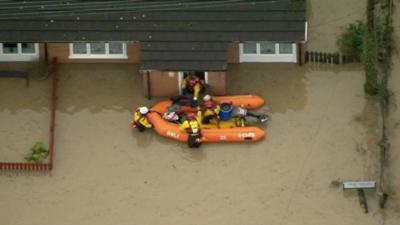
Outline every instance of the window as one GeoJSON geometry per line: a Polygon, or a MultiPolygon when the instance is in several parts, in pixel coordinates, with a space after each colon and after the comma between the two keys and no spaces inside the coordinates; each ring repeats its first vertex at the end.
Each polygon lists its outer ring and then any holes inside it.
{"type": "Polygon", "coordinates": [[[73,46],[73,54],[87,54],[87,52],[86,43],[74,43],[73,46]]]}
{"type": "Polygon", "coordinates": [[[269,42],[263,41],[265,42],[246,42],[240,45],[240,61],[243,62],[297,62],[296,49],[296,43],[283,43],[269,42]]]}
{"type": "Polygon", "coordinates": [[[10,42],[6,42],[4,43],[0,43],[0,61],[35,61],[39,60],[39,44],[35,43],[20,43],[10,42]]]}
{"type": "Polygon", "coordinates": [[[261,42],[260,45],[260,54],[275,54],[276,52],[275,45],[274,43],[266,42],[261,42]]]}
{"type": "Polygon", "coordinates": [[[35,48],[35,44],[33,43],[22,43],[21,46],[21,53],[24,54],[34,54],[36,50],[35,48]]]}
{"type": "Polygon", "coordinates": [[[246,54],[257,54],[257,43],[253,42],[246,42],[248,43],[244,43],[243,46],[243,53],[246,54]]]}
{"type": "Polygon", "coordinates": [[[70,44],[70,58],[127,58],[126,48],[126,44],[121,42],[108,42],[110,43],[102,42],[92,42],[88,43],[80,42],[70,44]]]}
{"type": "Polygon", "coordinates": [[[293,46],[292,44],[288,44],[284,43],[286,44],[279,44],[279,54],[292,54],[293,52],[293,46]]]}
{"type": "Polygon", "coordinates": [[[109,54],[123,54],[123,45],[120,43],[116,42],[112,42],[110,43],[109,44],[109,54]]]}
{"type": "Polygon", "coordinates": [[[90,45],[90,54],[97,55],[105,55],[106,53],[106,45],[105,43],[97,42],[98,43],[94,42],[96,43],[92,43],[88,44],[90,45]]]}
{"type": "Polygon", "coordinates": [[[13,43],[9,42],[7,43],[0,43],[0,54],[4,54],[9,55],[7,54],[19,55],[17,54],[22,55],[29,54],[29,55],[33,54],[37,54],[38,50],[38,45],[34,43],[13,43]]]}
{"type": "Polygon", "coordinates": [[[18,43],[3,43],[3,54],[18,54],[18,43]]]}

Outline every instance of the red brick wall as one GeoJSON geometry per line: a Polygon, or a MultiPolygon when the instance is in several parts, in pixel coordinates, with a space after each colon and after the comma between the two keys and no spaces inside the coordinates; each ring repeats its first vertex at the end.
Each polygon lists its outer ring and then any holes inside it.
{"type": "Polygon", "coordinates": [[[239,43],[229,43],[227,53],[228,63],[239,63],[239,43]]]}
{"type": "MultiPolygon", "coordinates": [[[[179,94],[179,72],[157,71],[150,71],[148,76],[146,70],[141,73],[143,74],[144,94],[146,96],[148,96],[149,89],[148,88],[148,80],[150,83],[150,93],[151,97],[168,97],[175,96],[179,94]]],[[[208,84],[210,88],[210,93],[214,95],[224,95],[226,92],[226,72],[208,72],[208,84]]]]}
{"type": "Polygon", "coordinates": [[[149,78],[147,75],[147,71],[143,71],[144,91],[145,96],[148,96],[148,79],[150,82],[150,93],[151,97],[168,97],[175,96],[179,94],[178,79],[179,77],[178,72],[156,71],[149,71],[149,78]]]}
{"type": "Polygon", "coordinates": [[[222,95],[226,94],[226,72],[208,72],[208,84],[210,88],[210,93],[214,95],[222,95]]]}
{"type": "Polygon", "coordinates": [[[39,59],[40,61],[44,61],[45,59],[45,44],[43,43],[39,43],[39,59]]]}

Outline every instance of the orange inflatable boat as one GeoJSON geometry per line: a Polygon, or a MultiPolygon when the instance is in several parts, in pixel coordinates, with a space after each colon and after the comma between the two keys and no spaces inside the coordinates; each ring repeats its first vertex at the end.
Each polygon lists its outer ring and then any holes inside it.
{"type": "MultiPolygon", "coordinates": [[[[258,127],[254,126],[244,126],[244,127],[232,125],[232,122],[218,127],[206,125],[201,125],[201,142],[246,142],[257,141],[261,139],[265,136],[265,131],[258,127]]],[[[166,121],[161,117],[167,111],[168,107],[172,105],[172,101],[166,100],[168,101],[161,101],[151,108],[150,112],[147,116],[149,120],[153,125],[154,130],[160,135],[172,139],[183,142],[187,142],[188,138],[188,134],[186,132],[179,130],[179,124],[166,121]]],[[[260,97],[255,95],[240,95],[236,96],[227,96],[215,97],[215,100],[219,102],[224,102],[228,101],[232,103],[232,105],[237,107],[239,106],[248,109],[256,109],[260,107],[264,104],[264,100],[260,97]]],[[[182,106],[180,110],[182,112],[196,111],[196,109],[186,106],[182,106]]]]}

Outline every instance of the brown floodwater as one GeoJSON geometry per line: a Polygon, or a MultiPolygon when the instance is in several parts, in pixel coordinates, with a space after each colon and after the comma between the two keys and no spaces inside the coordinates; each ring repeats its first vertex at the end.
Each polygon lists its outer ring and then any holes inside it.
{"type": "MultiPolygon", "coordinates": [[[[344,192],[339,188],[331,186],[332,180],[377,179],[375,138],[378,133],[376,104],[364,95],[362,87],[364,77],[360,65],[330,66],[310,65],[302,67],[285,64],[251,64],[229,65],[227,82],[229,94],[255,93],[265,98],[268,103],[259,111],[271,114],[271,120],[267,127],[268,135],[262,142],[241,144],[205,144],[198,150],[188,150],[186,145],[162,138],[151,131],[143,133],[133,132],[129,125],[132,110],[139,105],[156,103],[159,99],[148,101],[143,97],[142,80],[136,65],[94,64],[62,65],[59,93],[60,97],[57,118],[55,169],[49,176],[28,176],[5,173],[0,178],[0,217],[4,224],[22,225],[51,224],[139,224],[143,225],[166,224],[227,224],[231,225],[254,224],[304,225],[397,224],[400,214],[398,204],[392,200],[388,202],[390,210],[383,212],[378,209],[375,192],[366,192],[371,213],[365,214],[360,209],[356,192],[344,192]]],[[[44,104],[47,82],[33,84],[29,90],[25,90],[23,80],[0,80],[2,96],[21,96],[14,101],[2,97],[0,102],[1,124],[7,124],[0,129],[0,140],[3,145],[1,156],[8,157],[5,146],[15,146],[24,150],[24,140],[28,144],[32,142],[30,130],[47,129],[48,104],[44,104]],[[35,125],[24,122],[25,116],[35,120],[35,125]],[[24,125],[28,131],[24,134],[19,127],[24,125]],[[22,121],[12,129],[13,121],[22,121]],[[36,99],[43,95],[43,103],[36,99]],[[11,129],[15,134],[9,135],[11,129]]],[[[340,28],[364,16],[365,1],[355,0],[309,0],[309,35],[308,50],[336,51],[336,37],[340,32],[340,28]]],[[[393,152],[392,177],[397,178],[398,158],[393,152]]],[[[392,186],[392,193],[398,193],[399,186],[396,180],[392,186]]],[[[392,125],[395,132],[400,126],[392,125]]],[[[393,125],[397,121],[398,117],[393,117],[393,125]]],[[[40,135],[32,139],[45,138],[40,135]]],[[[395,147],[399,142],[393,141],[395,147]]]]}
{"type": "MultiPolygon", "coordinates": [[[[152,131],[141,133],[132,130],[129,125],[132,110],[139,105],[145,104],[150,105],[160,99],[148,101],[143,97],[142,80],[136,65],[92,64],[62,65],[59,87],[59,105],[57,113],[57,123],[55,169],[49,176],[29,176],[6,174],[0,178],[0,216],[6,224],[110,224],[245,224],[250,221],[255,224],[375,224],[381,221],[381,217],[374,214],[378,211],[375,203],[370,205],[371,214],[363,214],[354,191],[345,193],[341,190],[330,186],[331,180],[362,179],[375,179],[375,173],[370,169],[376,164],[369,158],[373,149],[368,140],[375,120],[361,115],[375,113],[369,106],[362,89],[363,76],[359,65],[335,66],[303,66],[276,64],[248,64],[230,65],[228,73],[228,92],[232,94],[255,93],[265,98],[267,103],[260,111],[270,113],[271,120],[267,127],[268,136],[259,143],[227,144],[205,144],[198,150],[190,150],[183,144],[162,138],[152,131]],[[15,216],[16,209],[21,216],[15,216]]],[[[33,103],[14,108],[14,117],[21,118],[19,111],[37,107],[33,103]]],[[[376,202],[375,194],[368,193],[369,202],[376,202]]],[[[20,85],[17,81],[7,81],[9,86],[20,85]]],[[[14,93],[13,88],[8,88],[8,94],[14,93]]],[[[11,102],[1,102],[3,106],[11,102]]]]}
{"type": "Polygon", "coordinates": [[[308,32],[307,50],[311,51],[328,52],[338,52],[336,41],[344,29],[348,24],[353,23],[358,20],[365,20],[366,16],[366,1],[362,0],[307,0],[308,32]]]}
{"type": "MultiPolygon", "coordinates": [[[[50,80],[40,81],[30,79],[29,86],[26,85],[26,80],[19,78],[0,78],[0,94],[1,98],[0,103],[0,139],[2,144],[0,154],[0,161],[6,161],[11,162],[20,161],[24,161],[24,157],[35,142],[41,141],[47,144],[48,140],[49,117],[50,95],[51,85],[50,80]]],[[[29,70],[32,64],[18,63],[5,63],[0,65],[0,70],[29,70]]]]}

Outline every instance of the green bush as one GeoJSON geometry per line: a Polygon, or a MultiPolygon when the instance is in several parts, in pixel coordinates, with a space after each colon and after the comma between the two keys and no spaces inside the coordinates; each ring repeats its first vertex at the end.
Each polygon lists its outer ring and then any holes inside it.
{"type": "Polygon", "coordinates": [[[366,81],[364,85],[365,92],[370,95],[375,96],[378,92],[378,71],[379,73],[378,66],[378,48],[374,33],[372,32],[366,32],[365,34],[362,55],[362,57],[364,65],[364,69],[366,77],[366,81]]]}
{"type": "Polygon", "coordinates": [[[337,41],[337,44],[341,52],[342,53],[348,55],[354,55],[361,56],[363,49],[364,36],[367,30],[365,23],[361,21],[357,21],[356,23],[348,25],[345,29],[345,30],[339,37],[337,41]]]}
{"type": "Polygon", "coordinates": [[[30,150],[30,151],[25,157],[25,159],[29,162],[40,163],[49,156],[49,151],[42,142],[39,141],[35,143],[30,150]]]}
{"type": "Polygon", "coordinates": [[[387,86],[387,82],[384,80],[383,80],[378,84],[377,89],[377,96],[379,101],[385,106],[387,106],[389,103],[390,97],[393,96],[394,93],[390,90],[389,90],[387,86]]]}

